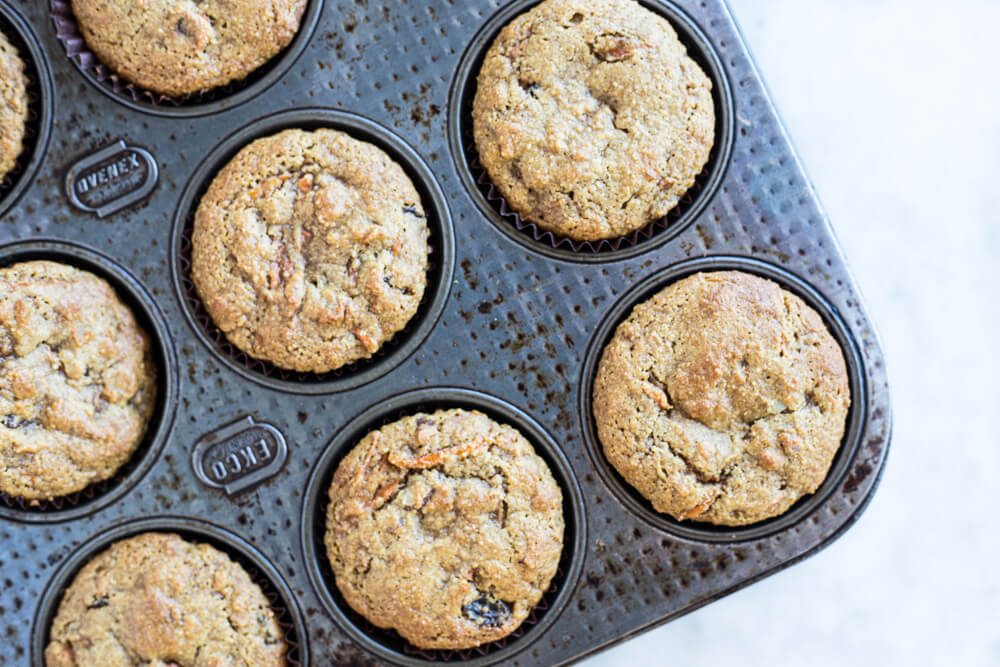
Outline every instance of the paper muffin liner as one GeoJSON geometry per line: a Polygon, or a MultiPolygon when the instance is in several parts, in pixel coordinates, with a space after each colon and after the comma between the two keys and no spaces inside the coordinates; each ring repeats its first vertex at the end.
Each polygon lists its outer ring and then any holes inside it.
{"type": "Polygon", "coordinates": [[[510,205],[479,160],[479,155],[472,132],[471,100],[465,106],[467,115],[464,125],[467,129],[463,134],[463,145],[466,161],[477,187],[496,212],[520,232],[539,242],[545,243],[556,249],[568,250],[574,253],[596,255],[631,248],[651,239],[671,228],[691,208],[706,185],[714,168],[718,153],[718,137],[710,153],[708,160],[692,186],[687,190],[675,207],[664,216],[651,222],[642,228],[621,236],[594,241],[581,241],[541,228],[535,223],[525,219],[510,205]]]}
{"type": "Polygon", "coordinates": [[[31,51],[28,47],[24,36],[0,13],[0,31],[17,50],[19,56],[24,65],[24,73],[26,77],[27,115],[21,152],[16,159],[13,167],[0,181],[0,203],[4,200],[24,174],[36,151],[39,138],[42,134],[41,125],[42,111],[41,107],[43,98],[40,83],[39,67],[34,61],[31,51]]]}
{"type": "Polygon", "coordinates": [[[100,85],[110,90],[117,96],[129,101],[170,108],[204,105],[227,98],[249,87],[264,77],[293,45],[291,43],[245,77],[211,89],[204,90],[178,97],[173,97],[149,90],[131,82],[104,64],[88,46],[81,32],[69,0],[50,0],[50,16],[56,28],[56,36],[63,45],[68,58],[76,63],[87,76],[100,85]]]}
{"type": "MultiPolygon", "coordinates": [[[[353,375],[377,364],[401,346],[408,336],[426,315],[439,281],[441,260],[436,225],[428,224],[430,234],[427,281],[423,296],[415,314],[404,327],[383,343],[371,356],[324,373],[307,372],[284,369],[268,361],[251,356],[230,341],[226,335],[217,326],[205,307],[191,277],[192,263],[192,237],[197,203],[188,213],[181,235],[179,247],[180,251],[179,281],[183,295],[189,306],[195,319],[214,344],[215,350],[247,370],[266,377],[287,382],[312,384],[328,382],[353,375]]],[[[207,182],[195,201],[200,202],[209,185],[207,182]]],[[[433,212],[428,209],[428,217],[433,212]]]]}
{"type": "MultiPolygon", "coordinates": [[[[575,528],[569,516],[565,517],[563,548],[558,567],[546,591],[522,623],[508,635],[498,640],[467,649],[454,650],[417,648],[395,631],[378,627],[352,608],[343,598],[336,584],[336,579],[329,562],[324,541],[326,530],[326,518],[329,505],[328,488],[337,467],[350,448],[343,452],[323,475],[324,486],[319,505],[312,509],[315,525],[315,548],[320,572],[325,584],[338,601],[338,606],[359,629],[375,641],[403,655],[429,662],[442,663],[457,663],[485,657],[505,648],[522,637],[541,621],[547,610],[554,606],[559,593],[566,584],[566,576],[573,556],[573,532],[575,528]]],[[[431,413],[444,407],[440,405],[427,405],[418,403],[401,410],[394,411],[364,429],[366,433],[419,413],[431,413]]],[[[496,418],[521,432],[528,439],[536,453],[541,456],[546,449],[530,439],[517,422],[501,416],[496,418]]],[[[564,503],[573,504],[564,482],[560,480],[558,467],[546,460],[564,495],[564,503]]],[[[453,407],[484,410],[477,406],[448,403],[453,407]]],[[[572,512],[580,512],[575,506],[572,512]]]]}

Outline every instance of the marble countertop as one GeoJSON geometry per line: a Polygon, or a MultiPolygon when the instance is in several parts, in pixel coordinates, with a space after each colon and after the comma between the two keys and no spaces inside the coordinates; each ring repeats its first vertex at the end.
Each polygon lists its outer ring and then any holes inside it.
{"type": "Polygon", "coordinates": [[[1000,534],[997,517],[1000,509],[1000,430],[991,422],[1000,408],[1000,355],[992,348],[1000,322],[1000,304],[993,267],[1000,257],[1000,68],[1000,2],[990,0],[932,3],[915,0],[730,0],[731,6],[829,214],[883,338],[894,404],[894,437],[883,484],[866,514],[842,539],[806,562],[587,661],[587,667],[652,664],[707,665],[738,659],[742,665],[790,666],[861,665],[1000,665],[1000,534]]]}

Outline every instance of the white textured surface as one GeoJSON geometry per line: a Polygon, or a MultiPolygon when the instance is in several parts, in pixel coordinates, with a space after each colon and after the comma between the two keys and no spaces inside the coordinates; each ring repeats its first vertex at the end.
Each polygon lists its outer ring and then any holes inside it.
{"type": "Polygon", "coordinates": [[[1000,356],[995,349],[1000,313],[1000,182],[1000,1],[927,2],[917,0],[730,0],[732,8],[836,229],[881,334],[888,359],[895,427],[886,476],[868,512],[842,539],[806,562],[586,662],[588,667],[631,664],[808,666],[845,665],[1000,665],[1000,431],[993,421],[1000,407],[1000,356]]]}

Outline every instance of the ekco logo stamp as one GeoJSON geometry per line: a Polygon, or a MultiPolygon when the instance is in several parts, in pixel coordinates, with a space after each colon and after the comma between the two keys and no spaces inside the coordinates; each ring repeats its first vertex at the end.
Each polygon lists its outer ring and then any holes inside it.
{"type": "Polygon", "coordinates": [[[281,432],[270,424],[255,421],[250,415],[205,435],[196,442],[192,454],[192,465],[197,478],[204,484],[210,487],[223,489],[226,494],[232,496],[256,486],[279,472],[287,459],[288,453],[287,443],[281,432]]]}
{"type": "Polygon", "coordinates": [[[70,203],[78,209],[104,218],[144,199],[155,189],[158,179],[158,165],[153,155],[143,148],[129,145],[124,140],[120,140],[74,163],[68,171],[65,180],[65,190],[70,203]]]}

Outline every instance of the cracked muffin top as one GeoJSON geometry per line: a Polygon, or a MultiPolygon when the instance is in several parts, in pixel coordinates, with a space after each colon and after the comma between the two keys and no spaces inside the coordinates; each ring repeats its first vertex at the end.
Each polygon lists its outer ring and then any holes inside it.
{"type": "Polygon", "coordinates": [[[416,313],[425,290],[429,256],[429,230],[420,197],[404,170],[379,148],[334,130],[305,131],[292,129],[247,145],[215,178],[196,211],[192,241],[192,279],[210,316],[232,343],[251,356],[290,370],[323,373],[369,357],[405,326],[416,313]]]}
{"type": "Polygon", "coordinates": [[[170,665],[178,667],[269,667],[285,665],[287,647],[275,614],[262,591],[241,566],[210,545],[192,543],[170,533],[146,533],[114,543],[82,568],[66,591],[51,627],[44,660],[47,667],[127,667],[145,665],[170,665]]]}
{"type": "Polygon", "coordinates": [[[602,355],[593,391],[593,409],[599,437],[608,460],[654,507],[680,520],[688,519],[728,526],[745,525],[783,514],[802,496],[814,492],[823,482],[841,442],[850,403],[848,376],[842,351],[818,314],[799,298],[766,279],[739,272],[696,274],[669,286],[641,305],[620,325],[602,355]]]}
{"type": "Polygon", "coordinates": [[[495,186],[522,218],[546,230],[586,242],[617,237],[648,226],[674,208],[705,166],[714,140],[714,113],[710,80],[687,54],[669,21],[630,0],[546,0],[505,26],[488,52],[480,72],[473,108],[474,136],[480,159],[495,186]]]}
{"type": "Polygon", "coordinates": [[[44,500],[73,493],[112,476],[130,458],[145,434],[156,396],[156,369],[151,357],[150,342],[130,311],[105,281],[85,271],[49,261],[32,261],[0,269],[0,492],[25,499],[44,500]]]}
{"type": "Polygon", "coordinates": [[[325,545],[338,587],[349,605],[378,627],[394,629],[414,646],[424,649],[465,649],[504,638],[520,626],[547,589],[558,568],[563,542],[562,492],[545,463],[516,429],[497,423],[479,412],[454,409],[410,416],[368,434],[340,463],[330,488],[325,545]]]}
{"type": "Polygon", "coordinates": [[[299,28],[308,0],[110,0],[72,0],[72,9],[85,42],[102,63],[130,82],[148,90],[168,96],[179,97],[215,88],[244,78],[284,49],[293,39],[299,28]]]}
{"type": "Polygon", "coordinates": [[[24,64],[14,46],[0,32],[0,185],[4,182],[5,177],[15,167],[16,162],[22,151],[28,113],[27,80],[24,70],[24,64]]]}

